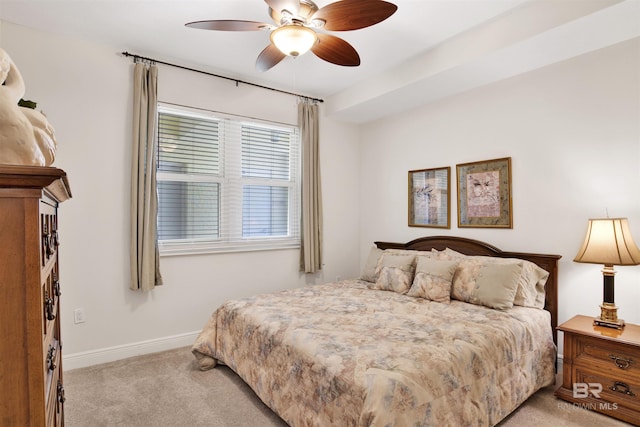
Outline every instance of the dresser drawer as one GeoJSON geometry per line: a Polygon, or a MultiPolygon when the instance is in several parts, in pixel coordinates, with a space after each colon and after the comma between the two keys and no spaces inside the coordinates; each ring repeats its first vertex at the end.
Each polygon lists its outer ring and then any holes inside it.
{"type": "Polygon", "coordinates": [[[637,411],[640,421],[640,381],[622,376],[608,376],[601,373],[588,370],[584,370],[576,366],[573,375],[576,383],[590,384],[588,388],[589,393],[600,396],[595,396],[597,399],[616,404],[617,405],[603,405],[603,408],[613,411],[617,410],[615,406],[620,406],[637,411]],[[599,389],[601,384],[602,390],[598,392],[599,389]]]}
{"type": "Polygon", "coordinates": [[[635,347],[628,346],[622,343],[610,342],[599,339],[586,336],[575,336],[575,354],[573,363],[583,366],[597,366],[615,375],[615,372],[623,372],[625,377],[633,377],[640,381],[640,351],[635,347]]]}
{"type": "Polygon", "coordinates": [[[55,348],[51,359],[47,361],[45,386],[46,396],[45,400],[46,404],[47,426],[58,426],[62,424],[63,420],[64,390],[62,383],[62,370],[61,363],[62,359],[59,340],[55,340],[51,348],[55,348]]]}
{"type": "Polygon", "coordinates": [[[64,388],[62,385],[62,372],[61,368],[57,368],[52,375],[51,387],[49,387],[46,401],[47,427],[56,426],[64,425],[64,388]]]}
{"type": "Polygon", "coordinates": [[[51,388],[51,386],[59,375],[61,348],[59,339],[56,332],[53,338],[50,342],[45,342],[44,367],[44,372],[47,394],[51,388]]]}
{"type": "Polygon", "coordinates": [[[50,353],[52,356],[51,360],[47,359],[45,371],[45,394],[47,403],[47,407],[51,407],[55,406],[57,384],[60,378],[60,356],[59,341],[55,339],[50,348],[54,350],[50,353]]]}

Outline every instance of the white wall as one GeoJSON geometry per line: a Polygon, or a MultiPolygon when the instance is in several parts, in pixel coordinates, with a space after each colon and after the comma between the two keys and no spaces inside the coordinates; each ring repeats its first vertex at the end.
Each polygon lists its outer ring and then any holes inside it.
{"type": "MultiPolygon", "coordinates": [[[[425,235],[456,235],[487,241],[504,250],[562,254],[559,271],[559,322],[564,321],[577,314],[598,315],[602,296],[602,266],[572,262],[584,238],[588,218],[610,216],[628,216],[636,243],[640,243],[640,41],[636,39],[456,96],[400,116],[371,123],[362,128],[361,193],[360,199],[362,212],[360,225],[361,259],[365,257],[372,240],[406,241],[425,235]],[[508,156],[512,157],[513,229],[457,228],[456,164],[508,156]],[[452,226],[450,230],[407,227],[407,170],[452,166],[452,226]]],[[[640,267],[616,267],[616,298],[620,317],[630,322],[640,323],[640,267]]]]}
{"type": "MultiPolygon", "coordinates": [[[[321,152],[325,221],[324,247],[325,255],[323,272],[308,277],[298,272],[298,250],[287,250],[192,256],[162,257],[161,268],[165,285],[145,294],[128,290],[130,145],[132,59],[121,57],[118,49],[36,31],[3,21],[0,27],[0,46],[14,59],[26,82],[26,99],[35,100],[54,126],[59,144],[58,155],[54,166],[64,169],[69,177],[73,198],[61,205],[61,235],[62,323],[66,369],[179,345],[190,345],[212,311],[227,299],[358,275],[359,270],[358,207],[358,135],[356,126],[339,123],[327,117],[321,117],[321,152]],[[86,323],[73,324],[74,308],[85,308],[86,323]]],[[[297,120],[296,98],[191,72],[159,65],[159,100],[235,114],[295,124],[297,120]]]]}

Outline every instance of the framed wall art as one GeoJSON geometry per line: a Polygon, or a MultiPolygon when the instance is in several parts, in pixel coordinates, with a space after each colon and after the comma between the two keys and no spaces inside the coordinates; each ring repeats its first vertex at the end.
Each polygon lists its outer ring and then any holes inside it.
{"type": "Polygon", "coordinates": [[[511,157],[474,162],[456,165],[457,173],[458,227],[512,228],[511,164],[511,157]]]}
{"type": "Polygon", "coordinates": [[[450,167],[439,168],[408,171],[408,196],[409,206],[408,225],[412,227],[425,227],[450,228],[450,167]]]}

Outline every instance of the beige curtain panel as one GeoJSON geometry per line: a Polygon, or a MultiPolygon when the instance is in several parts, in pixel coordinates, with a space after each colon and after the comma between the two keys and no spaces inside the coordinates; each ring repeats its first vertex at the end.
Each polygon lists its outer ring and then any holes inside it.
{"type": "Polygon", "coordinates": [[[157,213],[158,205],[156,185],[156,137],[157,105],[157,66],[136,62],[134,69],[133,141],[132,156],[131,193],[131,246],[130,250],[131,264],[131,276],[130,289],[140,291],[148,291],[163,283],[159,268],[159,256],[157,240],[157,213]]]}
{"type": "Polygon", "coordinates": [[[299,102],[298,111],[302,148],[302,207],[301,232],[300,271],[307,273],[314,273],[321,270],[322,262],[322,204],[320,170],[319,153],[319,138],[318,105],[311,101],[306,100],[299,102]]]}

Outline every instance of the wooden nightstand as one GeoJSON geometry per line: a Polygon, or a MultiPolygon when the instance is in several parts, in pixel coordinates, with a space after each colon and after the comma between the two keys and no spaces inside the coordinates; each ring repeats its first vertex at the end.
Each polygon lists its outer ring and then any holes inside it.
{"type": "Polygon", "coordinates": [[[640,325],[628,324],[621,330],[593,325],[593,317],[578,315],[556,328],[564,333],[563,376],[562,385],[555,392],[556,396],[583,408],[593,410],[636,425],[640,425],[640,325]]]}

